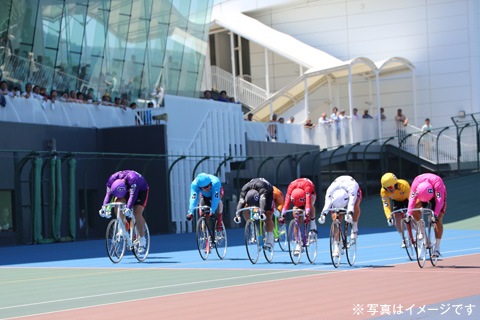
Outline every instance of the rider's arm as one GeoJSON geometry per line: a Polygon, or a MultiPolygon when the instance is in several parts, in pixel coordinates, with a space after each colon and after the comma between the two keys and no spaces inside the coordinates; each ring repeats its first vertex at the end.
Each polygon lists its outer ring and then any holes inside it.
{"type": "Polygon", "coordinates": [[[199,190],[194,182],[192,182],[191,187],[190,197],[189,204],[189,213],[191,213],[192,208],[193,208],[197,205],[199,196],[199,190]]]}
{"type": "Polygon", "coordinates": [[[106,193],[106,195],[104,199],[103,203],[104,207],[105,205],[111,202],[112,195],[113,195],[111,190],[109,186],[107,186],[106,193]]]}
{"type": "Polygon", "coordinates": [[[311,209],[312,195],[314,193],[314,189],[313,184],[308,186],[307,185],[305,192],[306,190],[306,201],[305,208],[306,212],[310,212],[311,209]]]}
{"type": "Polygon", "coordinates": [[[416,203],[417,199],[417,195],[416,191],[418,184],[419,184],[417,180],[414,180],[412,184],[410,189],[410,193],[408,205],[408,211],[410,211],[415,208],[416,203]]]}
{"type": "Polygon", "coordinates": [[[248,183],[243,186],[239,197],[239,201],[238,202],[236,211],[238,211],[244,207],[245,205],[245,201],[246,193],[250,190],[249,185],[248,183]]]}
{"type": "Polygon", "coordinates": [[[221,184],[219,180],[214,183],[213,182],[212,189],[211,206],[212,212],[216,212],[218,206],[220,201],[221,185],[221,184]]]}
{"type": "Polygon", "coordinates": [[[139,192],[139,188],[135,186],[136,187],[130,187],[128,190],[130,196],[128,201],[127,206],[128,209],[132,209],[134,204],[138,197],[139,192]]]}
{"type": "Polygon", "coordinates": [[[380,193],[383,206],[385,215],[387,219],[390,217],[391,211],[390,202],[390,198],[387,193],[389,191],[387,191],[383,188],[382,188],[380,193]]]}
{"type": "Polygon", "coordinates": [[[358,188],[359,188],[357,183],[355,188],[351,187],[348,189],[348,193],[349,199],[347,207],[347,212],[354,212],[354,208],[357,198],[358,188]]]}
{"type": "Polygon", "coordinates": [[[291,183],[288,188],[287,191],[286,196],[285,194],[285,199],[282,211],[282,215],[283,215],[285,211],[289,209],[291,200],[290,197],[292,192],[294,188],[294,185],[291,183]]]}
{"type": "Polygon", "coordinates": [[[434,189],[435,195],[434,193],[435,201],[435,208],[434,213],[437,217],[438,216],[444,205],[445,200],[446,196],[446,190],[445,186],[442,181],[441,183],[440,181],[436,183],[433,185],[434,189]]]}

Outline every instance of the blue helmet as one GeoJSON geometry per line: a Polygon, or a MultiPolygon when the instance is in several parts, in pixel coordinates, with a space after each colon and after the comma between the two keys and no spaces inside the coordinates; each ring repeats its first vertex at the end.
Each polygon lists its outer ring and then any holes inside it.
{"type": "Polygon", "coordinates": [[[127,188],[124,180],[122,179],[117,179],[112,183],[111,190],[114,196],[118,198],[124,198],[127,192],[127,188]]]}
{"type": "Polygon", "coordinates": [[[250,189],[247,193],[245,198],[246,202],[249,207],[256,206],[254,207],[259,207],[259,202],[260,196],[257,190],[253,189],[250,189]]]}
{"type": "Polygon", "coordinates": [[[201,173],[197,176],[196,181],[197,179],[197,183],[196,183],[199,188],[203,188],[207,186],[211,183],[211,178],[207,175],[209,174],[201,173]]]}

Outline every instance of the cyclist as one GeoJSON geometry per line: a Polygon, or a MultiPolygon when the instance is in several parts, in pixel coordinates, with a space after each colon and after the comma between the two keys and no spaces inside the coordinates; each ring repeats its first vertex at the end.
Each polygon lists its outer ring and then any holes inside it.
{"type": "Polygon", "coordinates": [[[276,212],[275,214],[277,217],[281,211],[282,213],[282,211],[284,204],[284,200],[283,193],[277,187],[273,186],[274,205],[274,211],[276,212]]]}
{"type": "MultiPolygon", "coordinates": [[[[434,212],[434,218],[432,222],[435,223],[435,233],[436,241],[435,250],[432,256],[436,257],[440,257],[440,244],[443,233],[443,225],[442,221],[446,210],[447,201],[446,200],[446,188],[441,178],[434,174],[426,173],[416,177],[411,185],[410,196],[408,204],[408,210],[411,210],[415,208],[425,208],[430,204],[431,208],[434,212]]],[[[421,217],[421,213],[417,211],[412,214],[417,222],[421,217]]],[[[411,214],[408,214],[407,221],[410,219],[411,214]]]]}
{"type": "MultiPolygon", "coordinates": [[[[285,223],[285,219],[284,214],[289,209],[291,202],[295,208],[304,209],[306,214],[308,214],[310,218],[310,230],[315,231],[316,233],[315,213],[315,209],[314,205],[316,200],[315,187],[312,181],[306,178],[299,178],[290,183],[285,197],[285,201],[281,216],[278,221],[281,223],[285,223]]],[[[295,249],[295,253],[300,251],[301,247],[300,243],[297,243],[297,248],[295,249]]],[[[296,214],[294,211],[294,219],[296,214]]]]}
{"type": "MultiPolygon", "coordinates": [[[[355,179],[348,175],[344,175],[336,178],[327,189],[325,199],[325,204],[321,215],[318,220],[322,225],[325,221],[325,216],[331,208],[347,208],[347,214],[345,218],[347,222],[352,222],[351,239],[355,240],[358,236],[358,222],[360,215],[360,205],[362,198],[361,189],[355,179]]],[[[339,246],[339,242],[335,241],[335,245],[334,256],[338,256],[340,251],[339,246]]],[[[332,220],[337,219],[336,214],[332,212],[332,220]]],[[[339,218],[340,222],[344,219],[341,215],[339,218]]]]}
{"type": "Polygon", "coordinates": [[[106,184],[107,190],[106,195],[104,199],[102,208],[99,212],[102,217],[106,215],[105,207],[114,197],[114,202],[126,203],[127,209],[124,216],[131,218],[133,213],[137,222],[137,229],[140,235],[139,241],[140,247],[145,247],[146,242],[144,234],[145,234],[145,219],[143,218],[143,214],[148,198],[149,188],[147,182],[143,176],[137,172],[132,170],[125,170],[114,173],[110,176],[106,184]]]}
{"type": "MultiPolygon", "coordinates": [[[[189,222],[193,217],[193,213],[192,208],[197,206],[199,197],[201,198],[200,202],[200,206],[209,206],[217,216],[217,229],[222,227],[223,204],[222,200],[224,193],[223,188],[219,179],[219,178],[213,175],[204,173],[200,173],[191,184],[190,200],[188,212],[186,218],[189,222]]],[[[209,225],[210,221],[209,215],[204,215],[207,225],[209,225]]],[[[209,250],[212,248],[208,245],[209,250]]]]}
{"type": "MultiPolygon", "coordinates": [[[[265,178],[254,178],[243,186],[239,197],[239,201],[237,205],[237,211],[245,207],[250,207],[255,206],[260,208],[261,212],[265,214],[266,218],[265,220],[266,226],[266,242],[265,247],[270,250],[273,250],[274,240],[274,236],[273,232],[274,226],[272,218],[274,206],[274,188],[265,178]]],[[[249,211],[244,211],[243,215],[246,221],[250,219],[250,215],[249,211]]]]}
{"type": "MultiPolygon", "coordinates": [[[[408,199],[410,192],[410,187],[409,183],[405,180],[399,179],[392,173],[385,173],[381,179],[381,183],[382,187],[380,193],[383,204],[384,210],[385,215],[388,220],[388,225],[391,226],[393,225],[393,217],[390,217],[392,211],[393,211],[409,207],[408,206],[408,199]],[[392,201],[392,205],[391,207],[390,198],[392,201]]],[[[402,221],[403,217],[401,213],[395,213],[395,224],[396,228],[402,239],[402,249],[405,245],[402,234],[402,221]]]]}

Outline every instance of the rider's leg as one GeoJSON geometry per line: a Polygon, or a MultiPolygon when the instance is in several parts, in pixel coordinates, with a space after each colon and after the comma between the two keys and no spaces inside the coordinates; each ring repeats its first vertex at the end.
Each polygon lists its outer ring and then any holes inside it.
{"type": "Polygon", "coordinates": [[[316,225],[315,220],[316,210],[314,205],[315,203],[316,198],[315,193],[313,196],[312,194],[311,209],[311,210],[309,214],[310,222],[310,230],[315,230],[316,232],[316,225]]]}
{"type": "Polygon", "coordinates": [[[440,245],[441,239],[443,235],[443,220],[444,212],[440,212],[440,213],[437,219],[438,219],[438,223],[437,221],[435,225],[435,229],[436,245],[435,243],[436,250],[440,252],[440,245]]]}
{"type": "Polygon", "coordinates": [[[223,225],[222,217],[223,215],[223,204],[222,200],[220,200],[218,206],[216,210],[217,218],[217,224],[219,227],[223,225]]]}
{"type": "Polygon", "coordinates": [[[266,218],[265,222],[266,228],[266,240],[267,244],[273,247],[274,241],[274,236],[273,231],[274,227],[273,218],[273,211],[266,211],[266,218]]]}
{"type": "Polygon", "coordinates": [[[353,221],[352,226],[352,238],[354,238],[355,239],[358,235],[358,223],[360,215],[360,208],[361,198],[359,197],[358,196],[354,205],[353,221]]]}
{"type": "Polygon", "coordinates": [[[141,205],[138,204],[134,205],[133,211],[137,225],[137,230],[141,237],[144,237],[145,235],[145,220],[143,216],[144,207],[141,205]]]}

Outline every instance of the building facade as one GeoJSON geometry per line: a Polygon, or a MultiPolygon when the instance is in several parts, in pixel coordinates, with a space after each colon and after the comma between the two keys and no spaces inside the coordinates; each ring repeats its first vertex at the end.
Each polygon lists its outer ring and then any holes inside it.
{"type": "Polygon", "coordinates": [[[196,98],[200,89],[207,46],[210,18],[213,0],[36,0],[0,0],[0,58],[2,78],[22,88],[27,82],[59,91],[75,90],[84,92],[92,91],[97,99],[106,93],[112,96],[125,97],[131,101],[142,99],[148,100],[154,89],[160,87],[165,88],[165,93],[196,98]]]}

